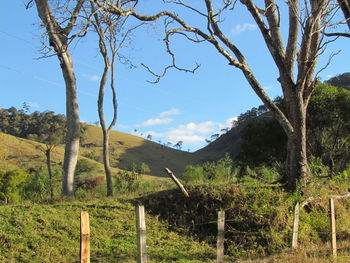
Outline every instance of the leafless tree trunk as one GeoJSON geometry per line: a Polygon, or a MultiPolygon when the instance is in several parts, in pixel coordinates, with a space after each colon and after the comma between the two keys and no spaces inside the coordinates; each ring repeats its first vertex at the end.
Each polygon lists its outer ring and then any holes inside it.
{"type": "Polygon", "coordinates": [[[94,2],[91,2],[91,11],[93,18],[91,22],[99,37],[99,49],[104,61],[104,68],[100,82],[98,101],[98,112],[103,135],[103,157],[107,188],[107,196],[113,196],[113,188],[112,175],[110,166],[109,143],[109,133],[114,126],[117,120],[117,99],[115,85],[115,61],[119,51],[124,41],[127,37],[130,31],[127,31],[121,39],[119,44],[117,34],[120,33],[122,27],[126,20],[126,17],[122,17],[118,15],[114,15],[109,13],[97,12],[94,2]],[[113,114],[113,118],[109,126],[107,126],[104,114],[104,105],[105,89],[109,75],[110,77],[110,86],[112,93],[113,114]]]}
{"type": "Polygon", "coordinates": [[[48,35],[50,46],[52,46],[59,60],[66,87],[66,107],[67,129],[64,160],[63,169],[64,176],[63,174],[62,195],[73,195],[74,173],[78,156],[79,147],[80,125],[78,105],[76,80],[74,70],[72,58],[68,48],[69,42],[69,36],[75,24],[78,14],[82,7],[84,0],[77,0],[75,8],[71,11],[71,15],[64,28],[57,22],[49,5],[47,0],[35,0],[38,14],[45,28],[48,35]]]}
{"type": "Polygon", "coordinates": [[[49,146],[50,147],[47,147],[45,151],[46,159],[47,166],[49,175],[50,191],[50,196],[52,200],[54,196],[53,189],[53,176],[51,166],[51,153],[54,148],[49,146]]]}
{"type": "MultiPolygon", "coordinates": [[[[220,22],[224,13],[234,10],[236,1],[222,1],[222,8],[216,8],[220,4],[215,1],[215,9],[212,0],[203,0],[203,7],[199,7],[198,3],[194,4],[189,1],[181,0],[164,1],[165,3],[174,4],[179,9],[180,7],[202,19],[203,28],[190,26],[191,21],[185,21],[179,15],[167,10],[153,15],[141,15],[133,9],[125,10],[107,1],[101,2],[96,1],[99,6],[108,12],[124,16],[129,15],[143,21],[153,21],[164,17],[172,22],[166,22],[166,31],[165,42],[169,53],[174,59],[174,54],[170,48],[170,38],[175,35],[185,36],[189,40],[195,42],[205,41],[211,44],[218,53],[225,57],[230,65],[241,70],[251,87],[282,126],[288,137],[288,143],[285,179],[288,189],[294,190],[298,179],[304,184],[308,182],[310,173],[308,165],[306,145],[306,117],[308,104],[316,83],[315,70],[319,56],[324,46],[321,37],[326,25],[327,16],[331,8],[330,0],[309,1],[289,0],[278,4],[287,4],[289,24],[287,40],[283,42],[280,16],[281,8],[272,0],[265,0],[263,6],[259,7],[253,0],[242,0],[238,1],[246,8],[258,27],[271,56],[275,62],[279,75],[278,79],[287,105],[287,112],[285,113],[269,98],[263,87],[256,78],[243,53],[228,36],[223,33],[220,22]]],[[[178,68],[173,58],[173,67],[178,68]]],[[[155,75],[159,78],[163,75],[155,75]]]]}

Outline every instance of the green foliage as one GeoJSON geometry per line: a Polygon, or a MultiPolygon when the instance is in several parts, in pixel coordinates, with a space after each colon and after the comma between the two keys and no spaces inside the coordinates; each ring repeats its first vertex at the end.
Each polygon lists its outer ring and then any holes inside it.
{"type": "Polygon", "coordinates": [[[140,165],[140,169],[138,170],[140,170],[140,174],[149,174],[151,171],[150,167],[145,163],[143,161],[140,165]]]}
{"type": "Polygon", "coordinates": [[[185,232],[209,243],[215,246],[217,231],[217,227],[216,223],[218,210],[224,209],[226,214],[225,231],[225,253],[231,259],[244,258],[248,258],[252,259],[261,256],[277,253],[289,245],[289,234],[291,229],[292,221],[288,211],[292,205],[292,201],[287,198],[287,194],[277,188],[264,187],[260,185],[255,187],[241,186],[236,184],[218,183],[209,183],[211,184],[189,185],[186,187],[190,195],[190,199],[184,198],[178,189],[161,192],[141,199],[142,203],[153,213],[159,215],[161,219],[168,221],[172,229],[181,229],[185,232]]]}
{"type": "Polygon", "coordinates": [[[333,86],[345,88],[350,89],[350,72],[345,72],[347,73],[340,74],[334,77],[333,77],[325,82],[333,86]]]}
{"type": "Polygon", "coordinates": [[[275,167],[270,167],[262,166],[256,167],[253,169],[248,166],[242,167],[241,176],[237,182],[241,183],[253,185],[261,185],[261,183],[270,184],[276,183],[277,182],[281,179],[281,175],[277,168],[275,167]]]}
{"type": "MultiPolygon", "coordinates": [[[[319,83],[310,101],[308,109],[307,122],[308,155],[321,158],[322,163],[330,167],[330,175],[343,170],[349,162],[350,164],[350,120],[348,117],[350,110],[350,91],[343,88],[339,88],[325,84],[319,83]]],[[[241,135],[242,139],[241,150],[237,158],[241,165],[247,165],[256,166],[265,165],[272,166],[276,162],[282,162],[286,159],[287,137],[283,130],[276,120],[267,112],[259,111],[255,108],[249,111],[238,118],[238,123],[243,124],[241,135]]],[[[278,97],[275,101],[285,112],[284,100],[278,97]]]]}
{"type": "MultiPolygon", "coordinates": [[[[23,187],[23,200],[29,200],[32,202],[38,203],[45,202],[51,200],[50,185],[50,180],[48,172],[46,166],[42,166],[35,169],[30,169],[32,170],[23,187]]],[[[54,167],[52,172],[53,178],[52,183],[54,196],[58,197],[61,192],[61,185],[62,171],[61,167],[54,167]]]]}
{"type": "Polygon", "coordinates": [[[203,167],[198,165],[188,165],[185,170],[183,174],[181,175],[181,179],[185,181],[187,183],[200,182],[202,182],[206,181],[203,170],[203,167]]]}
{"type": "Polygon", "coordinates": [[[96,169],[96,164],[95,164],[87,159],[79,159],[77,162],[76,168],[75,172],[77,176],[79,176],[85,174],[91,173],[92,171],[96,169]]]}
{"type": "Polygon", "coordinates": [[[133,163],[131,167],[130,171],[121,171],[116,175],[114,179],[116,191],[122,193],[131,192],[137,190],[140,184],[139,178],[140,174],[138,173],[136,164],[133,163]]]}
{"type": "Polygon", "coordinates": [[[0,131],[9,134],[19,137],[26,138],[31,138],[49,145],[54,145],[58,144],[62,142],[63,135],[65,132],[66,120],[64,115],[59,114],[55,114],[51,111],[47,111],[43,112],[36,111],[30,114],[29,114],[24,110],[18,110],[14,107],[7,109],[0,109],[0,131]]]}
{"type": "Polygon", "coordinates": [[[16,203],[22,200],[23,188],[25,184],[25,183],[30,175],[25,171],[24,170],[16,169],[18,170],[8,171],[0,171],[0,194],[2,198],[6,203],[10,202],[11,203],[16,203]]]}
{"type": "Polygon", "coordinates": [[[341,88],[337,88],[326,84],[321,84],[317,88],[309,106],[309,111],[308,124],[309,128],[308,132],[309,148],[310,154],[321,158],[323,163],[330,167],[330,173],[333,174],[335,172],[343,170],[350,161],[350,121],[349,117],[350,107],[350,91],[341,88]]]}
{"type": "Polygon", "coordinates": [[[186,166],[185,172],[181,175],[181,179],[188,183],[191,182],[221,182],[225,181],[236,182],[236,171],[233,167],[233,162],[229,154],[225,154],[225,156],[216,162],[207,162],[202,165],[195,165],[197,166],[192,165],[186,166]]]}
{"type": "Polygon", "coordinates": [[[286,145],[287,137],[285,133],[281,127],[280,127],[279,123],[270,117],[266,118],[261,117],[254,120],[250,122],[246,125],[242,131],[242,140],[241,149],[238,156],[237,155],[237,160],[243,165],[270,165],[276,162],[283,162],[286,157],[286,145]]]}

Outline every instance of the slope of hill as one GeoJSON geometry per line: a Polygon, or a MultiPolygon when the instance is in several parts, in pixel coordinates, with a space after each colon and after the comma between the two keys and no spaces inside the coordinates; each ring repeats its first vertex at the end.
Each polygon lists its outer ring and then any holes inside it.
{"type": "MultiPolygon", "coordinates": [[[[40,143],[6,134],[0,132],[0,170],[12,170],[20,168],[36,168],[46,166],[46,158],[44,152],[40,149],[45,149],[44,145],[40,143]]],[[[84,178],[94,177],[104,177],[104,171],[103,164],[92,159],[87,158],[80,154],[79,160],[85,160],[84,165],[87,165],[93,168],[88,172],[82,173],[81,175],[77,175],[77,180],[84,178]]],[[[161,178],[143,174],[141,178],[142,182],[147,182],[158,185],[160,187],[172,185],[171,178],[161,178]]],[[[56,167],[62,167],[62,165],[64,154],[64,150],[63,145],[57,147],[53,150],[51,159],[53,168],[56,167]]],[[[114,176],[123,170],[113,166],[112,171],[114,176]]],[[[56,179],[59,181],[62,179],[58,178],[56,179]]]]}
{"type": "MultiPolygon", "coordinates": [[[[142,171],[141,166],[150,168],[145,173],[155,176],[160,177],[166,176],[164,169],[166,167],[173,171],[176,175],[180,175],[188,164],[199,164],[208,161],[214,161],[220,159],[228,151],[232,156],[236,156],[239,150],[240,141],[239,128],[234,128],[213,142],[201,149],[193,153],[178,150],[132,135],[116,131],[111,131],[110,136],[110,149],[111,163],[116,173],[118,169],[129,170],[135,168],[142,171]]],[[[19,167],[31,167],[45,165],[45,156],[43,152],[40,148],[44,150],[44,145],[40,143],[2,133],[0,133],[0,169],[10,170],[19,167]]],[[[85,158],[91,163],[98,167],[97,176],[103,175],[102,156],[102,133],[100,128],[92,125],[87,125],[87,127],[80,150],[80,158],[85,158]]],[[[64,150],[63,145],[57,147],[52,154],[53,163],[59,165],[63,162],[64,150]]]]}
{"type": "Polygon", "coordinates": [[[241,132],[242,127],[234,127],[226,133],[222,135],[216,140],[212,142],[205,147],[195,152],[194,153],[196,161],[200,163],[207,161],[215,161],[223,157],[228,152],[233,159],[239,153],[241,141],[240,130],[241,132]]]}
{"type": "MultiPolygon", "coordinates": [[[[119,168],[129,170],[134,164],[139,168],[143,162],[145,164],[150,168],[150,174],[157,176],[166,176],[164,169],[166,166],[176,174],[180,174],[184,169],[186,165],[190,164],[197,163],[198,159],[194,154],[178,150],[132,135],[116,131],[111,131],[110,136],[110,148],[112,165],[119,168]]],[[[88,125],[81,151],[81,155],[101,161],[102,145],[102,133],[99,127],[88,125]]]]}

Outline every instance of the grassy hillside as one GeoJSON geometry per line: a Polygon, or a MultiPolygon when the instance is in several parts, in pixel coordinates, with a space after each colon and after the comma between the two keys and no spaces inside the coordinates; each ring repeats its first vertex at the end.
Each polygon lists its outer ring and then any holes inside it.
{"type": "Polygon", "coordinates": [[[240,147],[241,139],[240,133],[241,129],[240,127],[234,127],[226,133],[222,135],[216,140],[209,144],[205,147],[195,152],[194,151],[195,158],[197,162],[202,163],[206,161],[215,161],[223,157],[225,153],[229,153],[233,157],[237,156],[239,152],[240,147]]]}
{"type": "MultiPolygon", "coordinates": [[[[106,199],[86,203],[76,202],[64,202],[51,205],[32,205],[34,204],[11,206],[0,206],[0,262],[5,263],[16,262],[27,263],[60,262],[79,262],[79,223],[80,211],[88,211],[90,215],[91,235],[91,262],[109,263],[114,262],[127,263],[136,261],[136,239],[134,207],[129,203],[106,199]]],[[[180,235],[167,229],[167,225],[159,221],[155,217],[146,215],[148,255],[150,262],[184,262],[189,263],[214,262],[215,256],[215,249],[204,243],[199,243],[188,237],[180,235]]]]}
{"type": "MultiPolygon", "coordinates": [[[[120,132],[115,131],[111,131],[110,136],[110,144],[112,164],[114,166],[123,169],[129,169],[134,163],[138,168],[143,163],[147,164],[151,170],[150,174],[157,176],[166,176],[164,170],[165,166],[172,170],[175,174],[179,174],[183,171],[185,166],[189,164],[197,163],[199,159],[197,155],[167,147],[151,141],[143,139],[143,138],[120,132]]],[[[82,155],[88,157],[101,161],[102,143],[102,133],[99,127],[88,125],[86,133],[84,137],[83,146],[81,152],[82,155]]]]}
{"type": "MultiPolygon", "coordinates": [[[[20,168],[32,168],[36,169],[46,166],[46,160],[45,155],[42,149],[45,149],[45,145],[29,140],[20,138],[6,134],[0,132],[0,170],[12,170],[20,168]]],[[[85,167],[86,166],[92,167],[90,171],[81,173],[82,174],[77,175],[76,181],[85,178],[105,177],[104,172],[103,164],[93,159],[87,158],[83,156],[86,149],[82,149],[79,159],[81,162],[83,159],[85,167]]],[[[161,178],[150,175],[142,174],[139,179],[144,184],[150,186],[149,188],[167,188],[174,185],[169,177],[161,178]]],[[[53,169],[61,170],[64,154],[63,144],[54,149],[52,153],[52,163],[53,169]]],[[[56,187],[60,188],[61,176],[59,172],[55,179],[56,183],[56,187]]],[[[115,177],[117,175],[124,170],[117,168],[112,168],[112,172],[115,177]]],[[[102,195],[106,189],[103,184],[98,190],[102,195]]],[[[56,189],[57,194],[60,194],[60,189],[56,189]]],[[[94,154],[98,154],[95,151],[94,154]]],[[[138,138],[134,136],[133,137],[138,138]]]]}

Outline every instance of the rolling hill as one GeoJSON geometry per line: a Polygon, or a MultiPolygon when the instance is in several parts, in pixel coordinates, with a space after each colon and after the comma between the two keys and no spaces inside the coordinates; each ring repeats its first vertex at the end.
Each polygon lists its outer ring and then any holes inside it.
{"type": "MultiPolygon", "coordinates": [[[[125,170],[131,170],[133,167],[140,168],[142,164],[147,166],[150,169],[146,173],[154,176],[161,177],[167,176],[163,169],[166,167],[173,171],[176,175],[180,175],[184,170],[186,165],[202,163],[206,161],[215,161],[222,157],[227,151],[233,156],[238,155],[240,140],[239,129],[234,128],[211,143],[202,149],[192,153],[179,150],[172,148],[132,135],[116,131],[111,131],[110,136],[110,145],[111,163],[116,172],[120,169],[125,170]]],[[[0,133],[0,169],[10,170],[19,167],[31,167],[45,164],[45,156],[42,150],[39,149],[45,146],[34,141],[0,133]]],[[[102,133],[99,127],[91,125],[86,125],[87,127],[80,149],[80,158],[87,160],[98,167],[97,175],[103,175],[102,156],[102,133]]],[[[52,158],[55,164],[59,165],[63,162],[64,151],[63,144],[54,150],[52,158]]]]}

